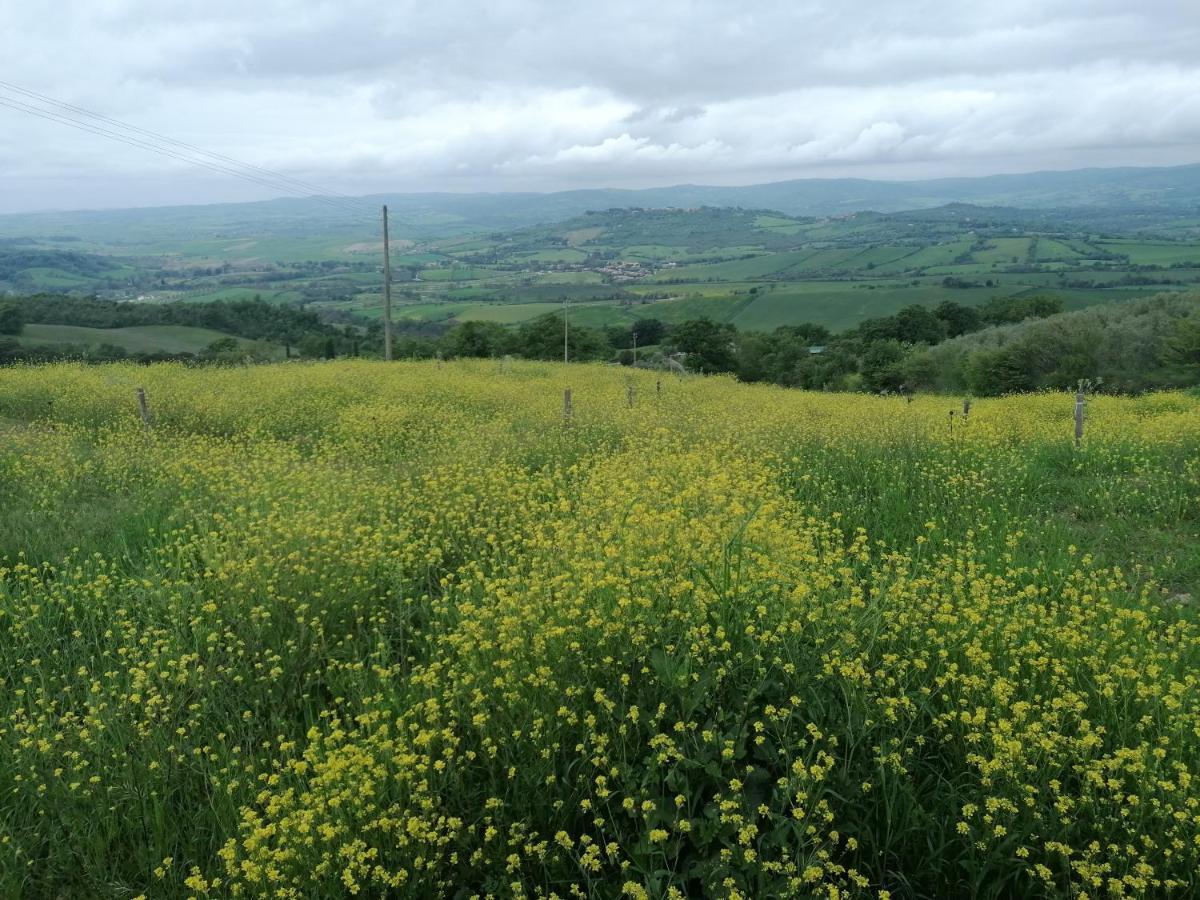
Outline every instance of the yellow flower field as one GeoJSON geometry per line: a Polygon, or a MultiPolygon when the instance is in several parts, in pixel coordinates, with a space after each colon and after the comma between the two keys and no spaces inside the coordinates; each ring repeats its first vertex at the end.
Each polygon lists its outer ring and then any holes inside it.
{"type": "Polygon", "coordinates": [[[1091,398],[1083,446],[1074,448],[1071,395],[1050,394],[974,402],[966,418],[959,398],[817,394],[593,366],[478,361],[448,364],[349,362],[220,369],[60,365],[0,370],[0,895],[39,897],[1075,897],[1197,896],[1200,880],[1200,398],[1183,394],[1091,398]],[[134,390],[146,388],[154,426],[140,422],[134,390]],[[573,417],[563,421],[563,389],[573,390],[573,417]]]}

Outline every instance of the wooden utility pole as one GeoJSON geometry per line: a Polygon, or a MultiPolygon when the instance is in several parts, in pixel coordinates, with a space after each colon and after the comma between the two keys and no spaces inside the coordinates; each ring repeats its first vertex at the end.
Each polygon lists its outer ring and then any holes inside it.
{"type": "Polygon", "coordinates": [[[631,329],[632,333],[633,357],[633,364],[636,368],[637,362],[637,336],[636,329],[631,329]]]}
{"type": "Polygon", "coordinates": [[[393,358],[393,338],[391,308],[390,248],[387,205],[382,206],[383,237],[384,285],[384,359],[390,362],[393,358]]]}
{"type": "Polygon", "coordinates": [[[564,342],[563,346],[564,352],[564,363],[569,362],[568,341],[568,300],[564,297],[563,306],[564,304],[564,342]]]}
{"type": "Polygon", "coordinates": [[[1076,392],[1074,415],[1074,432],[1075,446],[1078,450],[1081,446],[1084,430],[1085,411],[1086,401],[1085,394],[1082,387],[1076,392]]]}
{"type": "Polygon", "coordinates": [[[146,392],[144,388],[138,387],[136,393],[140,415],[144,425],[148,428],[152,426],[152,419],[148,403],[146,392]]]}

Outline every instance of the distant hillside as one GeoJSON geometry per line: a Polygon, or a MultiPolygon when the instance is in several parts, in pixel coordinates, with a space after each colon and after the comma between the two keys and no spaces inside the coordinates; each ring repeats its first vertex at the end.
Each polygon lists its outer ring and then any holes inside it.
{"type": "Polygon", "coordinates": [[[53,247],[43,248],[0,242],[0,294],[54,290],[84,289],[92,291],[126,283],[131,271],[122,261],[106,256],[53,247]]]}
{"type": "Polygon", "coordinates": [[[909,384],[924,388],[989,395],[1047,389],[1069,389],[1082,379],[1097,380],[1103,390],[1128,392],[1195,385],[1200,366],[1172,364],[1168,347],[1195,333],[1200,322],[1200,293],[1169,293],[992,327],[945,341],[916,355],[901,367],[909,384]]]}
{"type": "Polygon", "coordinates": [[[1046,209],[1122,210],[1140,214],[1194,212],[1200,208],[1200,165],[1165,168],[1093,169],[904,182],[851,179],[806,179],[739,187],[683,185],[637,190],[598,189],[541,194],[414,194],[371,197],[413,220],[428,220],[439,214],[488,225],[510,225],[558,221],[586,211],[616,207],[674,207],[727,206],[774,210],[796,216],[825,216],[864,211],[889,212],[929,208],[954,203],[1046,209]]]}
{"type": "Polygon", "coordinates": [[[806,179],[737,187],[686,185],[636,190],[604,189],[540,193],[434,193],[377,195],[363,198],[361,220],[313,199],[280,199],[254,203],[119,210],[27,214],[0,216],[0,237],[72,237],[95,241],[137,244],[165,240],[248,237],[268,233],[279,236],[372,237],[377,229],[375,207],[388,203],[398,237],[425,238],[562,221],[589,211],[617,207],[672,207],[729,206],[774,210],[796,216],[830,216],[862,211],[890,212],[925,209],[955,203],[1066,211],[1135,227],[1158,228],[1183,218],[1194,227],[1200,224],[1200,164],[1180,167],[1093,169],[900,182],[857,179],[806,179]]]}

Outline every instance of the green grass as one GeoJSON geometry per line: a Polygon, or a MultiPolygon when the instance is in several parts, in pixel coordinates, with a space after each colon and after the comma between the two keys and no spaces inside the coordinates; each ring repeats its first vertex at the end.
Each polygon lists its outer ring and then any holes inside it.
{"type": "MultiPolygon", "coordinates": [[[[563,303],[546,302],[548,303],[503,303],[481,304],[463,307],[455,316],[461,321],[478,321],[495,322],[503,324],[514,324],[529,320],[548,313],[562,313],[563,303]]],[[[571,314],[575,315],[579,309],[583,308],[581,304],[571,304],[571,314]]]]}
{"type": "Polygon", "coordinates": [[[597,285],[606,283],[604,277],[601,273],[592,271],[572,271],[568,272],[551,272],[536,274],[530,279],[533,284],[544,285],[597,285]]]}
{"type": "Polygon", "coordinates": [[[443,268],[439,267],[422,269],[420,273],[420,280],[430,282],[435,281],[439,282],[452,281],[470,281],[484,279],[498,275],[496,270],[480,267],[451,266],[443,268]]]}
{"type": "Polygon", "coordinates": [[[754,225],[759,228],[768,229],[776,233],[789,234],[799,233],[803,228],[803,224],[789,218],[771,215],[759,215],[754,221],[754,225]]]}
{"type": "Polygon", "coordinates": [[[969,240],[959,240],[920,248],[909,254],[898,258],[893,262],[877,267],[876,272],[882,273],[899,272],[942,265],[952,264],[957,258],[969,252],[973,242],[969,240]]]}
{"type": "Polygon", "coordinates": [[[885,266],[899,261],[912,254],[913,248],[905,246],[892,246],[887,245],[865,249],[847,261],[848,265],[868,275],[881,266],[885,266]]]}
{"type": "Polygon", "coordinates": [[[194,353],[203,350],[215,341],[231,336],[219,331],[185,326],[155,325],[107,329],[47,324],[27,324],[20,335],[20,343],[27,346],[76,345],[94,347],[104,344],[120,347],[131,353],[165,352],[170,353],[194,353]]]}
{"type": "Polygon", "coordinates": [[[259,287],[229,287],[212,290],[202,290],[185,294],[182,299],[187,302],[241,301],[252,300],[258,298],[270,303],[291,303],[302,299],[301,292],[294,290],[277,290],[264,286],[259,287]]]}
{"type": "Polygon", "coordinates": [[[633,260],[676,260],[688,257],[690,253],[684,248],[675,246],[645,244],[629,246],[621,249],[622,258],[633,260]]]}
{"type": "Polygon", "coordinates": [[[480,895],[707,896],[728,881],[746,897],[823,896],[1057,900],[1093,892],[1088,873],[1063,858],[1103,860],[1105,878],[1137,880],[1148,866],[1183,899],[1200,890],[1195,763],[1200,733],[1200,400],[1180,394],[1091,398],[1086,442],[1072,446],[1070,393],[977,400],[968,421],[946,419],[960,398],[820,394],[605,366],[486,360],[439,363],[347,361],[222,369],[135,365],[18,367],[0,375],[0,892],[1,897],[185,898],[190,896],[425,897],[480,895]],[[132,399],[135,385],[147,386],[158,418],[147,431],[132,399]],[[561,421],[565,388],[574,390],[574,418],[561,421]]]}
{"type": "Polygon", "coordinates": [[[750,296],[712,296],[710,297],[686,297],[681,299],[667,300],[627,307],[626,311],[629,315],[639,318],[654,318],[669,323],[676,323],[699,318],[707,318],[720,322],[731,322],[736,315],[754,300],[750,296]]]}
{"type": "MultiPolygon", "coordinates": [[[[1007,280],[998,278],[995,286],[960,289],[943,287],[940,277],[924,278],[915,286],[906,281],[793,281],[768,284],[738,283],[700,283],[654,286],[676,295],[670,299],[630,305],[619,301],[572,300],[570,313],[582,323],[593,325],[628,324],[636,318],[651,317],[674,323],[702,317],[735,324],[739,329],[769,331],[780,326],[812,322],[840,332],[866,319],[890,315],[909,305],[935,306],[946,299],[974,307],[994,297],[1036,293],[1061,297],[1066,310],[1156,294],[1161,288],[1149,286],[1071,289],[1058,287],[1054,276],[1047,276],[1044,284],[1031,284],[1014,276],[1007,280]]],[[[404,307],[413,318],[470,320],[517,324],[544,314],[562,312],[560,301],[524,303],[475,303],[456,301],[404,307]]],[[[631,293],[647,293],[651,288],[631,286],[631,293]]],[[[378,315],[378,309],[363,310],[369,315],[378,315]]]]}
{"type": "Polygon", "coordinates": [[[449,299],[460,300],[491,300],[507,302],[562,302],[564,298],[573,302],[617,299],[625,293],[622,286],[585,281],[544,282],[530,279],[529,283],[477,284],[445,291],[444,296],[449,299]]]}
{"type": "Polygon", "coordinates": [[[640,296],[669,294],[673,297],[689,296],[727,296],[737,293],[747,293],[751,288],[760,287],[765,290],[771,286],[755,282],[692,282],[679,284],[647,283],[625,285],[626,290],[632,295],[640,296]]]}
{"type": "Polygon", "coordinates": [[[986,249],[973,251],[972,257],[976,262],[987,265],[992,263],[1009,264],[1024,262],[1031,243],[1031,237],[1018,237],[1016,238],[993,238],[988,240],[986,249]]]}
{"type": "Polygon", "coordinates": [[[1096,241],[1097,246],[1109,252],[1127,255],[1131,264],[1171,265],[1178,263],[1200,263],[1200,243],[1159,243],[1130,240],[1121,240],[1109,241],[1096,241]]]}
{"type": "Polygon", "coordinates": [[[789,269],[798,262],[812,255],[811,251],[798,251],[769,254],[764,253],[748,259],[740,259],[711,264],[687,265],[662,270],[654,278],[658,281],[738,281],[764,277],[789,269]]]}
{"type": "Polygon", "coordinates": [[[568,263],[576,263],[584,261],[588,254],[583,251],[571,248],[541,250],[516,254],[516,258],[533,262],[568,263]]]}
{"type": "Polygon", "coordinates": [[[1074,261],[1084,255],[1068,242],[1042,237],[1038,239],[1036,260],[1039,262],[1056,261],[1074,261]]]}
{"type": "Polygon", "coordinates": [[[947,299],[968,305],[979,305],[992,297],[1021,292],[1019,287],[963,289],[949,289],[937,284],[890,286],[873,289],[860,283],[848,282],[813,282],[790,284],[773,291],[762,292],[729,320],[740,328],[750,330],[771,330],[782,325],[810,322],[838,331],[852,327],[864,319],[890,315],[909,305],[934,306],[947,299]]]}
{"type": "MultiPolygon", "coordinates": [[[[439,222],[430,236],[392,252],[398,291],[411,301],[406,317],[439,320],[457,316],[516,324],[566,299],[589,304],[588,321],[625,324],[640,314],[621,304],[632,296],[670,294],[661,314],[674,320],[693,311],[757,329],[813,321],[841,331],[866,318],[891,314],[907,303],[933,304],[947,298],[975,304],[988,297],[1037,291],[1062,296],[1068,308],[1137,296],[1198,282],[1200,242],[1098,236],[1084,231],[1011,234],[982,218],[890,218],[866,213],[811,222],[760,210],[680,210],[598,213],[553,224],[450,237],[439,222]],[[636,281],[614,280],[586,262],[590,254],[645,264],[649,275],[636,281]],[[981,285],[962,292],[948,292],[940,283],[948,276],[981,285]],[[753,299],[744,296],[754,286],[776,289],[753,299]],[[1109,253],[1128,255],[1129,264],[1100,258],[1109,253]],[[1148,281],[1146,285],[1121,284],[1130,278],[1148,281]]],[[[272,303],[302,304],[376,319],[381,315],[380,272],[372,270],[336,273],[290,264],[309,260],[378,263],[378,241],[370,229],[334,228],[323,234],[249,233],[232,223],[216,232],[172,239],[141,229],[125,244],[107,243],[94,233],[73,248],[112,256],[114,267],[98,276],[82,277],[54,268],[26,269],[15,284],[0,284],[0,290],[89,292],[101,287],[115,297],[151,296],[166,301],[245,300],[258,295],[272,303]],[[280,265],[279,276],[265,275],[257,264],[217,275],[202,273],[202,267],[255,259],[280,265]],[[154,254],[169,254],[160,273],[146,267],[154,254]]],[[[1156,234],[1188,233],[1186,216],[1156,234]]]]}
{"type": "MultiPolygon", "coordinates": [[[[431,321],[440,321],[461,316],[464,312],[476,308],[468,303],[445,302],[422,303],[393,305],[393,317],[398,320],[431,321]]],[[[382,317],[382,308],[377,311],[382,317]]]]}
{"type": "Polygon", "coordinates": [[[92,278],[53,268],[43,267],[32,267],[22,271],[23,276],[29,280],[35,288],[48,290],[76,288],[91,283],[92,278]]]}

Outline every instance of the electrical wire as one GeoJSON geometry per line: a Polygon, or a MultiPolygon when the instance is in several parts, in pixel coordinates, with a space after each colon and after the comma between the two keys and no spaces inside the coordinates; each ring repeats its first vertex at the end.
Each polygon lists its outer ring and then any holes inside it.
{"type": "Polygon", "coordinates": [[[0,95],[0,105],[19,111],[216,172],[240,178],[294,196],[314,200],[348,215],[363,216],[368,208],[360,201],[348,196],[326,191],[316,185],[186,143],[45,96],[5,81],[0,81],[0,89],[8,90],[9,96],[0,95]],[[14,92],[57,106],[62,112],[33,105],[11,97],[14,92]],[[79,117],[83,116],[114,126],[110,128],[79,117]]]}
{"type": "Polygon", "coordinates": [[[70,104],[0,79],[0,89],[18,93],[77,115],[92,118],[124,131],[142,135],[162,143],[175,146],[236,167],[256,172],[267,177],[291,184],[313,194],[339,199],[355,204],[360,202],[357,198],[331,191],[315,184],[221,154],[108,116],[76,105],[70,104]]]}

